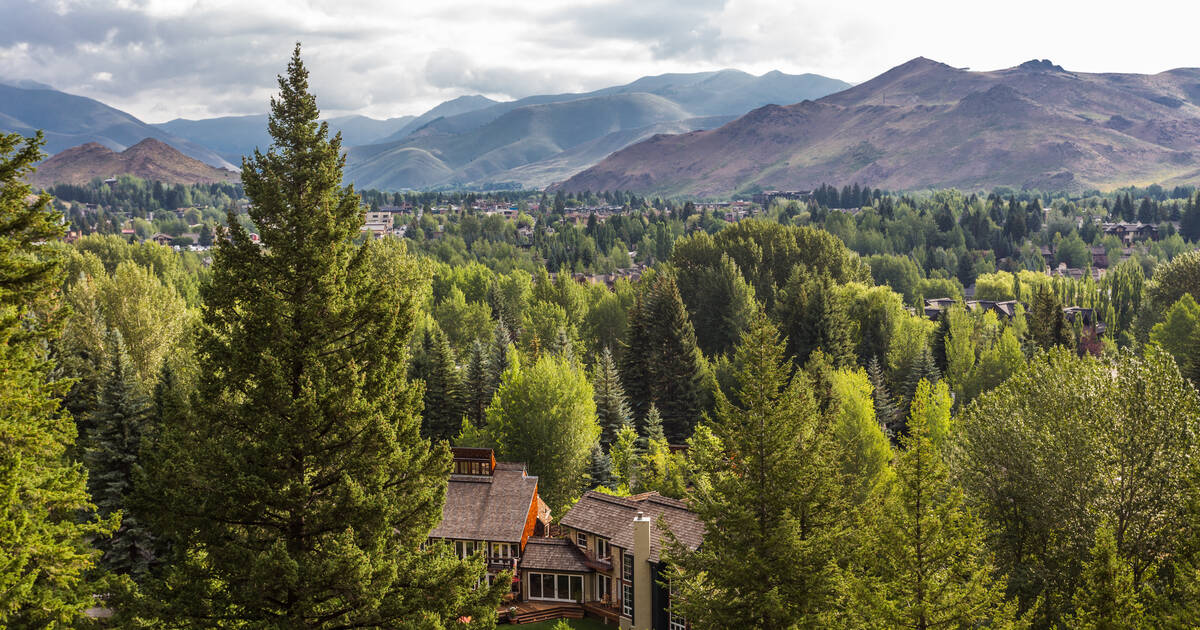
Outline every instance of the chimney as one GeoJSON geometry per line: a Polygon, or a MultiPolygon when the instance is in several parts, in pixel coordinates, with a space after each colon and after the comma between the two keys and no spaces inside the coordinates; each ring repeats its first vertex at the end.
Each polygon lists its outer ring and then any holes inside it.
{"type": "Polygon", "coordinates": [[[633,521],[634,535],[634,619],[633,628],[640,630],[649,630],[652,626],[653,613],[652,606],[652,596],[653,580],[650,561],[651,545],[651,520],[640,510],[633,521]]]}

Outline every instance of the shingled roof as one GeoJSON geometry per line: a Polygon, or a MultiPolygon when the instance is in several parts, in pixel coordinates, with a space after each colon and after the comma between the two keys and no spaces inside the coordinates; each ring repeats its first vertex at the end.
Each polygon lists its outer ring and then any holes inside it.
{"type": "Polygon", "coordinates": [[[521,569],[526,570],[536,570],[559,571],[587,573],[592,570],[585,562],[585,558],[582,552],[571,542],[565,539],[557,538],[530,538],[527,543],[521,559],[521,569]]]}
{"type": "Polygon", "coordinates": [[[703,539],[704,527],[697,515],[688,509],[686,502],[661,496],[656,491],[628,497],[617,497],[589,490],[561,520],[561,525],[610,539],[611,544],[632,552],[634,543],[633,532],[633,520],[640,511],[651,519],[651,542],[650,561],[659,562],[660,550],[666,539],[665,533],[658,528],[659,516],[663,519],[668,529],[690,549],[698,548],[703,539]]]}
{"type": "Polygon", "coordinates": [[[450,475],[441,523],[428,534],[432,538],[443,538],[517,543],[521,542],[531,507],[534,501],[538,480],[536,476],[527,475],[523,463],[497,463],[491,476],[467,475],[450,475]]]}

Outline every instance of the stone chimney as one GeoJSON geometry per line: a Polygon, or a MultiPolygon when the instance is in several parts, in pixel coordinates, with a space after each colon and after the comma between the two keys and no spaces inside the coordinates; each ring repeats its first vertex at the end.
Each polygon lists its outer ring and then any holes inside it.
{"type": "Polygon", "coordinates": [[[643,512],[639,511],[633,522],[634,536],[634,618],[633,627],[638,630],[651,630],[653,621],[652,599],[653,579],[650,560],[651,546],[651,520],[643,512]]]}

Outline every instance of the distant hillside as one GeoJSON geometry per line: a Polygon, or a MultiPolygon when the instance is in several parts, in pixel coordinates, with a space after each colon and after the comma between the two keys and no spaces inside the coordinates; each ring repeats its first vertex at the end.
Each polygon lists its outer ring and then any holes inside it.
{"type": "Polygon", "coordinates": [[[115,151],[121,151],[146,138],[155,138],[174,147],[186,155],[214,166],[233,168],[232,164],[210,149],[143,122],[131,115],[94,100],[49,89],[36,87],[33,83],[23,82],[24,88],[0,84],[0,131],[15,132],[28,136],[40,129],[45,131],[47,153],[52,154],[86,143],[97,143],[115,151]]]}
{"type": "Polygon", "coordinates": [[[638,192],[722,197],[762,189],[807,189],[823,183],[842,185],[854,182],[895,191],[945,187],[988,189],[998,186],[1075,191],[1156,182],[1167,184],[1200,182],[1200,69],[1178,69],[1154,75],[1074,73],[1046,61],[1032,61],[1010,69],[973,73],[919,57],[858,86],[813,101],[759,108],[717,129],[670,136],[656,136],[616,152],[598,164],[566,180],[558,188],[570,191],[632,190],[638,192]]]}
{"type": "MultiPolygon", "coordinates": [[[[153,125],[166,132],[210,148],[226,160],[240,166],[242,156],[251,155],[255,148],[265,150],[272,142],[268,131],[266,114],[220,117],[200,120],[178,119],[153,125]]],[[[331,133],[342,132],[344,147],[378,142],[396,132],[416,118],[409,116],[381,120],[355,115],[329,119],[331,133]]]]}
{"type": "Polygon", "coordinates": [[[656,133],[680,132],[713,127],[765,103],[788,103],[821,96],[846,88],[849,84],[815,75],[787,75],[775,71],[758,77],[737,71],[726,71],[646,77],[632,83],[583,94],[540,95],[511,102],[493,104],[456,115],[435,117],[419,125],[414,121],[397,135],[404,136],[396,141],[354,148],[349,152],[346,179],[362,187],[389,189],[418,189],[445,186],[480,186],[516,182],[528,187],[543,186],[589,166],[611,152],[656,133]]]}
{"type": "Polygon", "coordinates": [[[227,169],[218,169],[184,155],[169,145],[152,138],[148,138],[118,153],[98,143],[89,143],[60,152],[40,164],[32,178],[33,185],[44,187],[59,183],[84,184],[96,178],[107,178],[127,174],[150,180],[156,180],[172,184],[211,183],[238,180],[238,173],[227,169]]]}

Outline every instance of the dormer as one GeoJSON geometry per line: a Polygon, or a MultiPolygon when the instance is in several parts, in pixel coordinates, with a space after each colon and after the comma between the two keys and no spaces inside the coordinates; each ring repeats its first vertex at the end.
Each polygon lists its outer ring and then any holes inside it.
{"type": "Polygon", "coordinates": [[[485,448],[452,447],[453,462],[451,474],[479,477],[491,477],[495,471],[496,463],[493,449],[485,448]]]}

